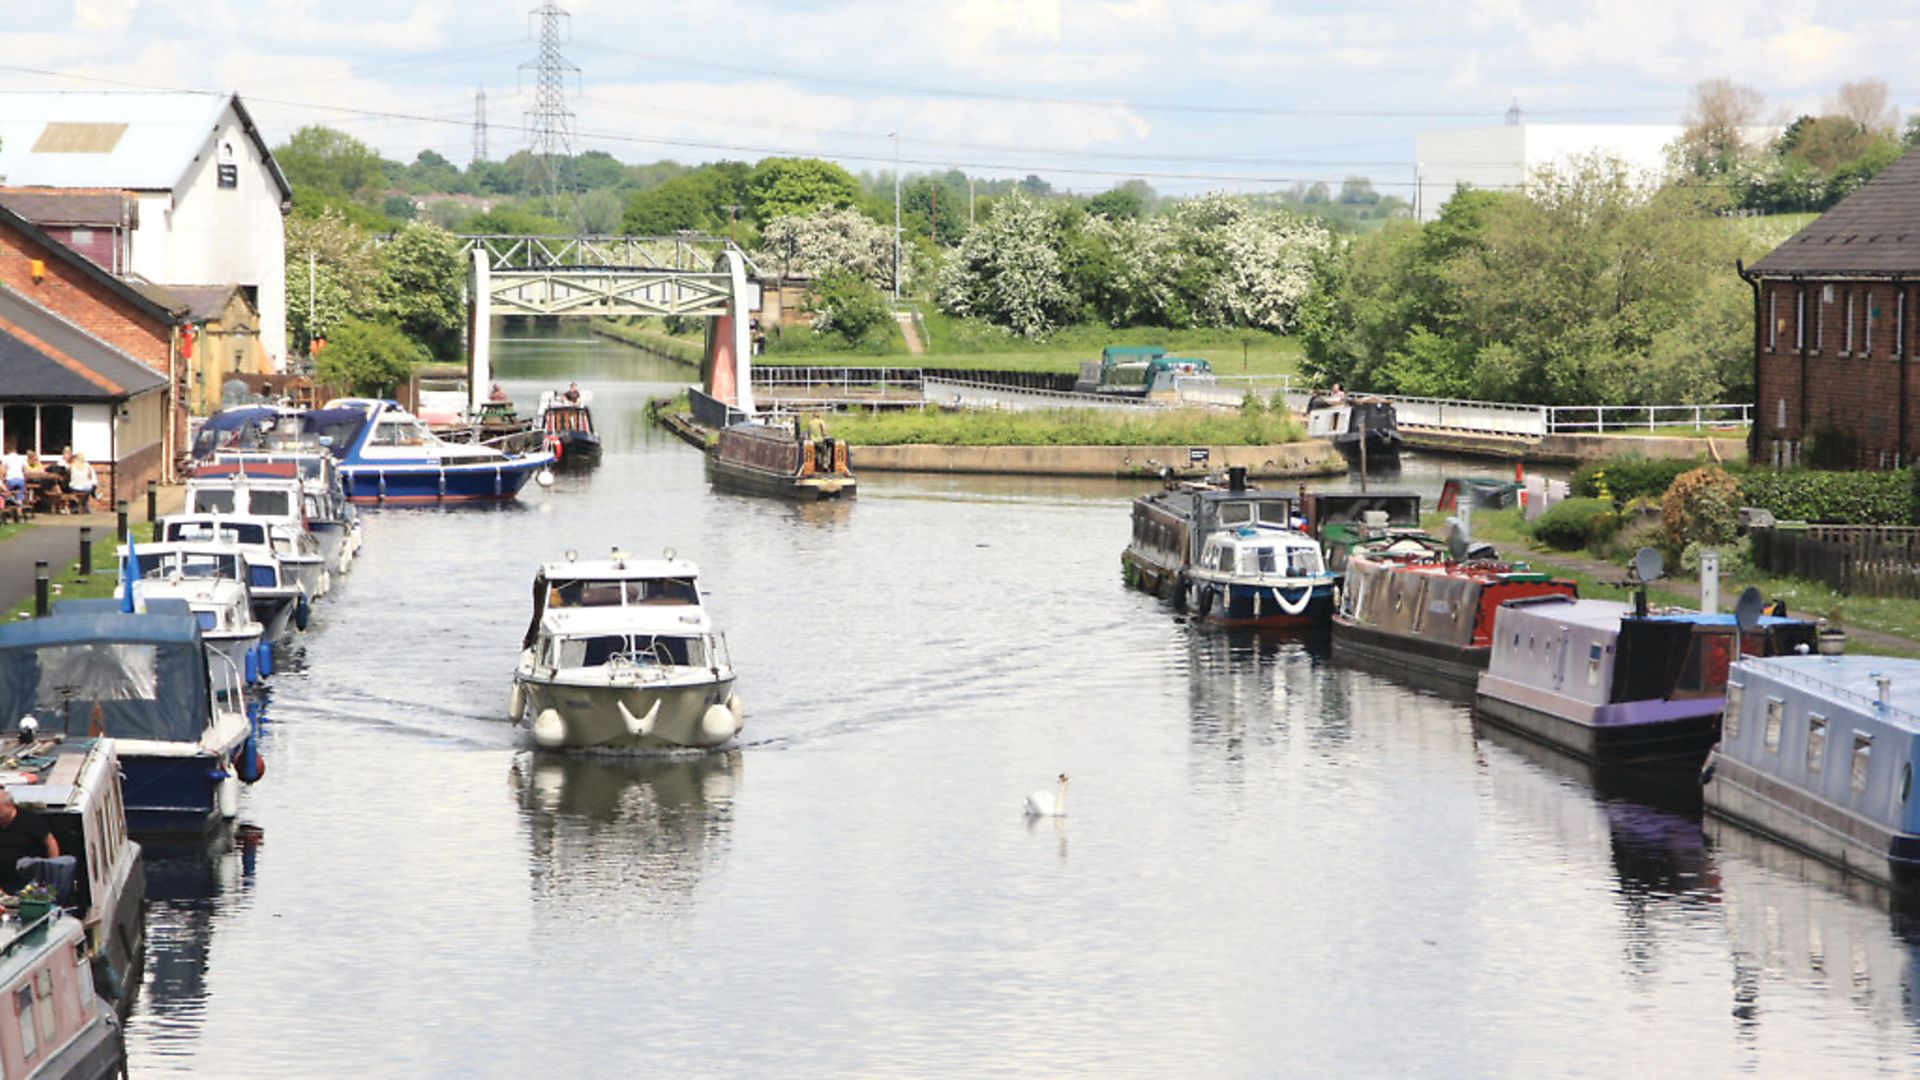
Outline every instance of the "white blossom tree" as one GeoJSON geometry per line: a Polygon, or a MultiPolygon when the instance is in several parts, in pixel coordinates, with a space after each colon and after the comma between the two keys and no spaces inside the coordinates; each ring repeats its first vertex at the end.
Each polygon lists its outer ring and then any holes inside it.
{"type": "Polygon", "coordinates": [[[893,261],[888,229],[851,208],[819,210],[808,214],[775,217],[764,228],[754,261],[769,271],[777,267],[784,274],[817,278],[834,271],[844,271],[858,276],[878,288],[891,288],[893,261]]]}
{"type": "Polygon", "coordinates": [[[953,315],[981,318],[1027,337],[1041,337],[1071,319],[1075,300],[1065,281],[1061,252],[1063,228],[1058,214],[1017,192],[996,202],[988,214],[945,259],[936,292],[942,308],[953,315]]]}

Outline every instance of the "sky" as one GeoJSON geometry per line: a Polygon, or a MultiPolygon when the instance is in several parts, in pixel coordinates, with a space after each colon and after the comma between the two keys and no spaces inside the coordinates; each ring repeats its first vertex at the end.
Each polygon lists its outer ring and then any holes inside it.
{"type": "MultiPolygon", "coordinates": [[[[565,81],[575,152],[599,148],[624,161],[754,159],[779,153],[829,157],[856,171],[961,169],[981,175],[1040,175],[1064,190],[1097,191],[1136,176],[1163,192],[1252,191],[1365,174],[1383,194],[1407,194],[1416,133],[1500,124],[1514,102],[1528,123],[1679,123],[1693,84],[1720,76],[1758,89],[1782,119],[1814,110],[1845,80],[1884,77],[1902,114],[1920,106],[1920,81],[1904,72],[1920,46],[1920,0],[1868,4],[1646,0],[1351,0],[1305,4],[1255,0],[712,0],[677,4],[628,0],[560,0],[568,33],[560,52],[576,69],[565,81]]],[[[0,0],[0,91],[142,87],[239,91],[274,144],[307,123],[334,126],[405,162],[427,147],[461,164],[472,156],[476,90],[485,90],[490,158],[526,147],[534,92],[535,0],[0,0]]]]}

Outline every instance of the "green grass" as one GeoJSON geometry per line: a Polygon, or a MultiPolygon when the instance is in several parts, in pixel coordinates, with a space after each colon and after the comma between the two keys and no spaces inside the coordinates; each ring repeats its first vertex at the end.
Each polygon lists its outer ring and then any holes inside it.
{"type": "Polygon", "coordinates": [[[593,332],[618,341],[654,352],[689,366],[699,367],[704,355],[704,328],[697,333],[677,335],[669,334],[657,320],[649,319],[634,323],[605,318],[593,318],[590,325],[593,332]]]}
{"type": "Polygon", "coordinates": [[[910,357],[897,330],[884,351],[876,352],[848,346],[829,335],[817,339],[797,337],[811,333],[800,327],[787,327],[788,338],[756,361],[762,364],[853,365],[885,364],[918,367],[1073,373],[1083,361],[1098,359],[1102,348],[1109,345],[1157,345],[1177,355],[1207,359],[1218,375],[1298,374],[1302,348],[1294,337],[1253,330],[1134,328],[1115,329],[1099,325],[1066,327],[1042,340],[1023,339],[980,321],[949,317],[926,305],[920,305],[929,349],[923,356],[910,357]]]}
{"type": "MultiPolygon", "coordinates": [[[[1862,596],[1844,596],[1819,583],[1773,576],[1752,568],[1721,576],[1722,609],[1727,609],[1743,589],[1754,585],[1768,600],[1783,599],[1791,615],[1830,619],[1843,626],[1863,628],[1909,640],[1911,647],[1873,645],[1856,638],[1848,643],[1849,651],[1867,654],[1920,657],[1920,600],[1862,596]]],[[[1625,560],[1609,561],[1614,569],[1599,575],[1575,562],[1598,557],[1556,552],[1535,543],[1527,533],[1519,509],[1495,511],[1475,510],[1470,522],[1474,538],[1491,542],[1504,554],[1578,582],[1581,596],[1603,599],[1630,600],[1633,590],[1605,583],[1625,580],[1625,560]]],[[[1697,596],[1657,585],[1649,590],[1650,603],[1691,608],[1697,606],[1697,596]]],[[[1423,516],[1423,524],[1437,532],[1447,515],[1431,512],[1423,516]]],[[[1673,576],[1693,583],[1698,580],[1673,567],[1673,576]]]]}
{"type": "Polygon", "coordinates": [[[1083,446],[1269,445],[1300,441],[1304,436],[1299,424],[1279,413],[1248,414],[1206,409],[1177,409],[1138,414],[1107,410],[970,411],[949,413],[936,410],[838,414],[829,419],[830,434],[856,445],[1083,446]]]}
{"type": "MultiPolygon", "coordinates": [[[[96,544],[94,555],[95,573],[88,578],[80,577],[77,559],[52,575],[50,580],[53,586],[51,602],[56,603],[62,600],[107,598],[115,595],[118,583],[112,546],[96,544]]],[[[30,592],[23,600],[13,606],[8,615],[14,618],[31,618],[34,613],[34,594],[30,592]]],[[[0,531],[0,539],[6,534],[0,531]]]]}

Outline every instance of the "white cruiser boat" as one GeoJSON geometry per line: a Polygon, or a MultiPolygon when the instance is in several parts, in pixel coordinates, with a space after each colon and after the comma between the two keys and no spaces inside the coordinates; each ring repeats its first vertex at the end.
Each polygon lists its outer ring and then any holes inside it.
{"type": "Polygon", "coordinates": [[[311,597],[276,551],[271,521],[215,515],[170,515],[161,519],[161,540],[165,543],[209,544],[236,549],[245,561],[251,604],[256,620],[262,624],[265,638],[271,642],[283,637],[290,624],[304,631],[310,613],[311,597]]]}
{"type": "Polygon", "coordinates": [[[1255,523],[1228,530],[1218,530],[1206,536],[1200,558],[1188,572],[1187,610],[1208,621],[1230,626],[1296,627],[1321,625],[1332,613],[1335,576],[1326,570],[1319,544],[1305,534],[1282,525],[1255,523]]]}
{"type": "Polygon", "coordinates": [[[304,491],[301,482],[293,476],[262,476],[235,470],[222,475],[205,475],[205,468],[186,484],[184,515],[216,515],[269,522],[271,543],[286,572],[305,589],[310,599],[317,599],[331,590],[331,561],[306,519],[304,491]]]}
{"type": "Polygon", "coordinates": [[[514,721],[529,724],[536,744],[547,749],[640,750],[703,749],[722,745],[742,730],[743,713],[724,636],[714,633],[701,603],[695,566],[668,553],[663,560],[634,560],[616,549],[610,559],[544,564],[533,581],[534,609],[510,695],[509,711],[514,721]]]}
{"type": "Polygon", "coordinates": [[[313,437],[313,443],[289,443],[273,449],[257,451],[220,451],[212,462],[198,466],[195,477],[243,474],[249,477],[298,478],[305,527],[316,537],[333,577],[347,573],[362,544],[362,528],[356,510],[346,498],[336,463],[330,453],[313,437]]]}
{"type": "MultiPolygon", "coordinates": [[[[135,545],[131,550],[131,597],[135,610],[144,610],[149,602],[160,599],[183,600],[198,620],[210,656],[232,664],[250,686],[272,672],[271,648],[264,638],[265,626],[254,616],[246,558],[236,545],[189,543],[135,545]]],[[[123,565],[130,555],[129,547],[118,549],[123,565]]],[[[213,676],[216,687],[223,679],[217,671],[213,676]]],[[[129,585],[123,581],[119,592],[124,595],[129,585]]]]}

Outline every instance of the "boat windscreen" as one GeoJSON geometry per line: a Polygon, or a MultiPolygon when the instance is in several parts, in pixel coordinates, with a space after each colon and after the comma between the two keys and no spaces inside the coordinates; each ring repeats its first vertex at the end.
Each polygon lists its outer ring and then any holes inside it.
{"type": "Polygon", "coordinates": [[[202,488],[193,491],[188,513],[234,513],[236,505],[236,494],[232,489],[202,488]]]}
{"type": "Polygon", "coordinates": [[[166,539],[170,541],[206,541],[225,540],[247,545],[262,545],[266,543],[265,528],[260,524],[207,521],[177,521],[168,523],[166,539]]]}
{"type": "Polygon", "coordinates": [[[558,643],[557,667],[566,668],[604,666],[611,662],[631,662],[640,666],[702,666],[706,663],[704,644],[701,638],[641,635],[604,635],[561,639],[558,643]]]}
{"type": "Polygon", "coordinates": [[[625,604],[674,605],[690,605],[699,603],[693,578],[649,578],[644,579],[588,580],[554,580],[549,583],[547,607],[554,608],[621,606],[625,604]]]}

